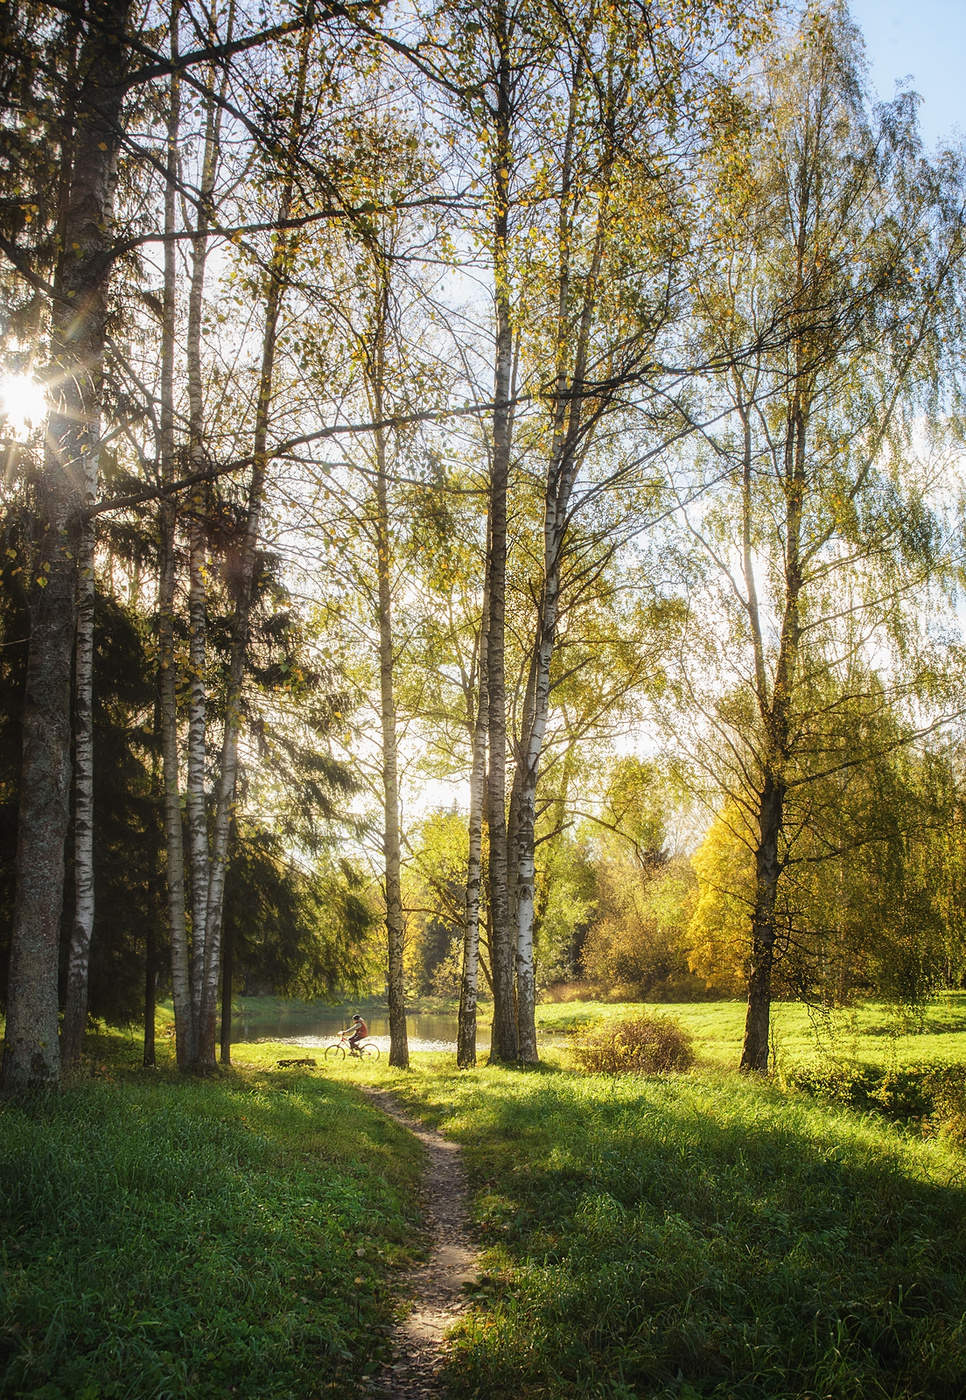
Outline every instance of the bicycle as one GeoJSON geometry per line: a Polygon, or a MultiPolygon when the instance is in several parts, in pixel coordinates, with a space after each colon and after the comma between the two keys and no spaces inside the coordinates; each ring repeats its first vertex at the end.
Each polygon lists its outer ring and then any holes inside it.
{"type": "Polygon", "coordinates": [[[380,1058],[380,1050],[377,1044],[371,1040],[363,1040],[354,1048],[349,1047],[349,1037],[344,1031],[338,1041],[328,1046],[323,1055],[328,1062],[344,1061],[347,1055],[373,1063],[380,1058]]]}

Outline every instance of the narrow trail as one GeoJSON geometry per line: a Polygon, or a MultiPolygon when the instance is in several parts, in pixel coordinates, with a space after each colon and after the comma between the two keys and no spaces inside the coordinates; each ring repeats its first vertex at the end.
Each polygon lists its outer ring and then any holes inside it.
{"type": "Polygon", "coordinates": [[[407,1295],[414,1299],[414,1309],[391,1330],[392,1363],[370,1382],[369,1394],[376,1400],[431,1400],[440,1395],[440,1367],[445,1347],[444,1336],[467,1306],[464,1288],[476,1275],[476,1252],[469,1235],[467,1209],[468,1192],[459,1146],[411,1118],[387,1091],[367,1088],[363,1090],[378,1108],[417,1137],[427,1151],[421,1192],[430,1244],[429,1257],[409,1274],[405,1281],[407,1295]]]}

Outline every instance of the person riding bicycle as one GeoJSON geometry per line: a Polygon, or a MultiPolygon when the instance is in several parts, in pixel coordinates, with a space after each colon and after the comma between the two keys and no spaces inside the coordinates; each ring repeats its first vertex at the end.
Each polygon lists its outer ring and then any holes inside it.
{"type": "Polygon", "coordinates": [[[358,1045],[368,1034],[368,1029],[366,1023],[357,1012],[352,1018],[351,1026],[347,1029],[351,1032],[348,1042],[351,1054],[359,1054],[358,1045]]]}

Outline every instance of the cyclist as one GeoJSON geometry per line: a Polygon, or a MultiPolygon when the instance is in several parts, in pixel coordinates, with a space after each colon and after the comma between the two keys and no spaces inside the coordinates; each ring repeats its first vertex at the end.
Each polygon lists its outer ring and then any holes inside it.
{"type": "Polygon", "coordinates": [[[358,1044],[368,1036],[367,1024],[357,1012],[352,1018],[352,1023],[347,1030],[351,1032],[349,1039],[350,1054],[359,1055],[358,1044]]]}

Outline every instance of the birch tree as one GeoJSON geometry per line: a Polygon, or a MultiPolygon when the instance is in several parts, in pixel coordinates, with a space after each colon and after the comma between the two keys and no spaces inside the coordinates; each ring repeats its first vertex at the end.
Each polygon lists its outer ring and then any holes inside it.
{"type": "Polygon", "coordinates": [[[707,113],[721,84],[715,49],[740,50],[756,40],[760,18],[755,7],[697,3],[653,26],[653,15],[633,7],[605,7],[592,3],[547,17],[552,78],[531,121],[540,134],[532,164],[531,226],[517,248],[522,381],[537,386],[541,414],[518,434],[527,469],[540,479],[543,493],[539,563],[531,584],[537,601],[515,746],[510,807],[511,897],[516,953],[516,1009],[520,1059],[535,1059],[533,926],[537,791],[550,711],[558,628],[568,576],[576,585],[594,565],[577,527],[581,513],[607,492],[626,495],[630,511],[648,510],[637,471],[621,455],[597,448],[603,430],[615,435],[632,402],[646,414],[653,435],[675,433],[672,419],[662,421],[661,402],[674,396],[673,375],[665,368],[684,308],[684,257],[689,239],[690,187],[698,151],[710,140],[707,113]]]}
{"type": "Polygon", "coordinates": [[[781,937],[779,894],[793,846],[791,808],[807,806],[809,788],[825,775],[870,760],[858,727],[842,723],[850,695],[858,704],[868,675],[881,675],[892,704],[909,706],[909,720],[934,724],[949,709],[936,656],[905,605],[913,587],[927,588],[941,566],[944,530],[937,506],[942,488],[926,462],[917,467],[914,425],[937,375],[943,338],[959,334],[949,310],[963,255],[961,188],[957,171],[931,169],[919,150],[912,99],[901,99],[871,115],[859,81],[858,35],[840,15],[812,9],[798,34],[773,54],[740,159],[736,145],[720,148],[719,182],[709,193],[721,237],[719,258],[698,279],[698,301],[708,334],[730,366],[721,383],[731,431],[713,435],[706,469],[721,482],[707,506],[689,511],[691,535],[717,585],[703,611],[718,618],[717,632],[698,643],[699,628],[688,635],[695,664],[684,666],[685,696],[706,716],[710,747],[697,755],[740,809],[753,836],[754,891],[748,941],[748,1005],[741,1069],[767,1070],[772,976],[781,937]],[[710,700],[697,658],[716,669],[717,698],[710,700]]]}
{"type": "MultiPolygon", "coordinates": [[[[161,739],[163,825],[165,834],[167,910],[171,942],[171,977],[176,1030],[176,1054],[180,1068],[186,1068],[191,1058],[190,975],[189,971],[184,836],[181,809],[178,728],[178,672],[175,645],[175,622],[177,571],[177,506],[171,491],[177,470],[177,434],[175,378],[178,295],[175,234],[178,230],[177,201],[181,115],[181,77],[178,70],[180,2],[173,0],[170,22],[172,72],[169,84],[165,152],[163,287],[162,291],[158,431],[157,448],[162,495],[158,506],[158,721],[161,739]]],[[[148,1011],[146,1006],[146,1036],[153,1036],[153,1003],[150,1010],[151,1026],[147,1029],[148,1011]]]]}
{"type": "Polygon", "coordinates": [[[395,690],[396,641],[393,624],[392,557],[394,552],[390,521],[386,418],[387,344],[392,307],[388,263],[384,248],[374,250],[375,292],[370,342],[367,346],[365,374],[374,428],[373,441],[375,476],[373,525],[375,549],[380,721],[382,748],[384,881],[387,942],[387,985],[390,1031],[390,1064],[405,1069],[409,1062],[403,978],[403,954],[405,943],[405,920],[401,881],[401,843],[398,745],[395,690]]]}
{"type": "Polygon", "coordinates": [[[151,34],[130,25],[129,5],[118,0],[66,18],[68,42],[60,46],[59,12],[48,6],[26,6],[18,12],[58,42],[47,50],[59,62],[63,48],[78,55],[74,67],[32,66],[26,46],[14,53],[27,93],[46,82],[42,117],[21,105],[14,119],[18,132],[45,124],[54,155],[55,241],[34,234],[52,202],[47,187],[25,192],[17,201],[21,217],[4,221],[0,247],[13,269],[12,280],[27,289],[36,334],[49,339],[51,409],[47,436],[49,460],[39,485],[36,548],[30,567],[36,583],[31,608],[31,648],[24,713],[24,755],[17,907],[12,949],[4,1085],[13,1090],[56,1080],[61,1062],[56,1034],[58,943],[64,889],[64,848],[69,818],[68,770],[72,734],[69,683],[77,620],[77,564],[84,522],[102,507],[86,499],[99,447],[108,304],[114,266],[145,239],[118,239],[114,227],[116,174],[122,145],[141,161],[146,153],[125,128],[134,100],[176,69],[197,84],[196,69],[213,60],[230,66],[236,54],[266,45],[330,12],[287,16],[214,44],[197,43],[176,58],[153,51],[151,34]]]}
{"type": "Polygon", "coordinates": [[[442,69],[443,87],[451,96],[454,116],[466,139],[465,161],[484,193],[471,235],[488,260],[491,280],[493,405],[489,419],[488,551],[485,568],[486,615],[485,674],[486,717],[485,814],[488,848],[489,949],[494,1006],[490,1058],[493,1062],[513,1062],[519,1057],[515,1003],[515,947],[508,886],[506,610],[508,496],[513,458],[516,340],[513,248],[522,220],[522,196],[532,135],[527,120],[528,106],[546,75],[539,16],[522,5],[495,0],[483,7],[449,7],[439,18],[442,50],[452,54],[452,67],[442,69]]]}
{"type": "Polygon", "coordinates": [[[238,775],[238,746],[242,717],[242,693],[250,638],[257,556],[270,455],[268,448],[279,323],[298,248],[298,235],[289,228],[296,195],[299,149],[305,138],[304,119],[313,32],[307,25],[299,36],[290,102],[290,115],[279,170],[280,184],[266,276],[264,314],[252,447],[253,462],[247,493],[247,504],[235,584],[235,597],[223,734],[212,830],[203,936],[200,927],[195,928],[195,979],[201,984],[192,989],[198,1006],[196,1064],[205,1070],[215,1066],[216,1023],[221,972],[221,926],[229,841],[238,775]]]}

